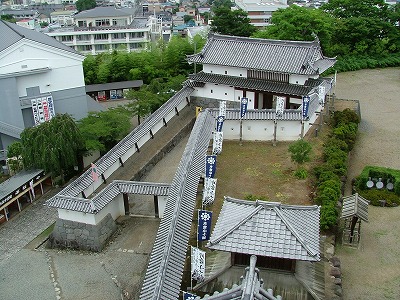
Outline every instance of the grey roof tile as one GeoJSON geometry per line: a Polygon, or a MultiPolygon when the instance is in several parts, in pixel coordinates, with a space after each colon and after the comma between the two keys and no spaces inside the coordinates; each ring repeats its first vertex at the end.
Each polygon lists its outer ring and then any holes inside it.
{"type": "MultiPolygon", "coordinates": [[[[217,74],[198,72],[198,73],[189,75],[190,82],[186,83],[187,85],[192,86],[198,86],[198,83],[209,83],[220,84],[242,88],[273,92],[273,93],[286,94],[296,96],[301,96],[308,95],[315,87],[315,85],[311,86],[294,84],[279,82],[255,79],[247,79],[249,78],[230,76],[217,74]]],[[[316,84],[314,82],[310,81],[307,83],[312,84],[310,83],[316,84]]]]}
{"type": "Polygon", "coordinates": [[[319,261],[319,206],[305,206],[283,205],[279,203],[259,201],[246,201],[226,197],[222,209],[207,247],[211,249],[218,250],[274,257],[302,260],[319,261]],[[255,245],[255,247],[250,247],[250,245],[255,245]]]}
{"type": "Polygon", "coordinates": [[[8,179],[1,183],[0,184],[0,201],[16,190],[20,188],[21,186],[25,184],[29,184],[30,181],[40,175],[44,174],[44,171],[40,169],[34,169],[30,170],[23,170],[20,172],[12,176],[8,179]]]}
{"type": "Polygon", "coordinates": [[[365,199],[360,195],[357,193],[354,194],[343,198],[342,210],[341,214],[341,218],[346,218],[356,216],[362,219],[363,221],[368,222],[368,209],[369,201],[365,199]]]}
{"type": "Polygon", "coordinates": [[[82,11],[75,15],[75,19],[84,19],[88,18],[105,17],[121,17],[130,16],[134,15],[134,9],[130,8],[118,8],[118,9],[113,6],[106,6],[104,7],[96,7],[92,9],[82,11]]]}
{"type": "Polygon", "coordinates": [[[81,56],[78,52],[47,35],[34,30],[28,29],[18,25],[1,20],[0,21],[0,31],[1,35],[0,44],[0,52],[6,49],[22,39],[26,39],[34,41],[43,44],[81,56]]]}
{"type": "Polygon", "coordinates": [[[231,36],[227,36],[216,34],[210,34],[206,44],[201,52],[187,57],[189,62],[242,68],[275,72],[294,74],[320,74],[330,67],[334,65],[337,59],[324,57],[318,40],[310,41],[292,41],[280,40],[260,39],[231,36]]]}

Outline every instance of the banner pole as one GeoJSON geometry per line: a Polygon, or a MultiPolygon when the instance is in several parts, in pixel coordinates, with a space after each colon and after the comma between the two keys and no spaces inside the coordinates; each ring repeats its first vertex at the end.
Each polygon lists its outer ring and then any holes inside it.
{"type": "Polygon", "coordinates": [[[242,145],[242,117],[240,120],[240,145],[242,145]]]}

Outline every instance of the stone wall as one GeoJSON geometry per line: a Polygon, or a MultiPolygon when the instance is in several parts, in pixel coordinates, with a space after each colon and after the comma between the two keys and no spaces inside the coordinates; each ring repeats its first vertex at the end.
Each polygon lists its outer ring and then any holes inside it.
{"type": "Polygon", "coordinates": [[[116,230],[117,226],[110,213],[97,225],[94,225],[71,221],[58,218],[55,225],[54,229],[49,238],[48,245],[51,248],[69,248],[78,250],[101,251],[109,239],[116,230]]]}

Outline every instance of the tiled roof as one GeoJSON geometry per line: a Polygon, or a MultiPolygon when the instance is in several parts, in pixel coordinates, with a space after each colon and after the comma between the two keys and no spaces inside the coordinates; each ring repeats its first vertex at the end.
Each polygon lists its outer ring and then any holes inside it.
{"type": "MultiPolygon", "coordinates": [[[[173,96],[156,111],[152,114],[151,118],[148,118],[125,137],[115,146],[98,160],[95,164],[100,176],[124,154],[130,149],[145,135],[149,133],[150,129],[172,111],[193,92],[193,88],[185,87],[178,92],[173,96]]],[[[83,174],[61,191],[58,195],[63,195],[71,197],[80,196],[82,191],[83,191],[92,184],[93,180],[91,176],[91,170],[89,169],[83,174]]]]}
{"type": "Polygon", "coordinates": [[[108,83],[102,84],[98,84],[86,85],[85,87],[85,91],[88,92],[92,92],[105,90],[118,89],[124,89],[137,88],[142,86],[144,81],[140,80],[134,80],[132,81],[125,81],[108,83]]]}
{"type": "Polygon", "coordinates": [[[46,202],[46,205],[50,207],[58,208],[94,214],[98,212],[113,200],[117,196],[122,193],[149,195],[167,196],[169,194],[170,184],[162,183],[141,182],[129,181],[115,180],[92,199],[88,199],[76,197],[71,197],[63,195],[57,195],[53,197],[46,202]]]}
{"type": "Polygon", "coordinates": [[[199,299],[210,300],[244,300],[262,299],[277,300],[282,299],[281,296],[273,296],[272,289],[266,290],[263,287],[263,285],[268,285],[268,282],[264,283],[260,277],[259,271],[256,267],[256,262],[257,258],[254,254],[250,258],[250,265],[245,270],[245,274],[242,278],[241,285],[233,285],[231,289],[224,289],[222,293],[216,292],[212,295],[206,295],[204,298],[196,297],[195,300],[201,300],[199,299]]]}
{"type": "Polygon", "coordinates": [[[220,84],[237,87],[271,92],[275,93],[292,95],[297,96],[303,96],[309,94],[316,86],[310,86],[294,84],[279,82],[245,78],[243,77],[239,77],[223,75],[200,72],[195,74],[189,75],[190,81],[204,83],[209,83],[220,84]]]}
{"type": "Polygon", "coordinates": [[[261,39],[221,35],[217,34],[210,34],[206,44],[201,52],[187,57],[189,62],[242,68],[292,74],[320,74],[330,67],[334,65],[337,59],[324,57],[318,39],[311,41],[295,41],[279,40],[261,39]]]}
{"type": "Polygon", "coordinates": [[[30,40],[53,47],[79,55],[76,51],[51,37],[45,34],[29,29],[23,27],[15,24],[0,20],[0,30],[1,34],[0,45],[0,52],[11,46],[20,40],[25,39],[30,40]]]}
{"type": "Polygon", "coordinates": [[[320,208],[317,206],[307,206],[285,205],[273,202],[257,201],[250,201],[240,200],[226,197],[218,219],[207,247],[211,249],[239,253],[261,256],[311,261],[319,261],[320,257],[319,244],[319,214],[320,208]]]}
{"type": "MultiPolygon", "coordinates": [[[[275,120],[276,110],[274,109],[265,109],[261,110],[259,109],[257,110],[248,110],[242,119],[245,120],[275,120]]],[[[299,109],[287,109],[283,111],[283,115],[279,117],[279,120],[302,121],[302,111],[299,109]]],[[[225,120],[240,120],[240,109],[227,109],[226,112],[225,120]]],[[[219,109],[211,109],[212,113],[216,118],[219,113],[219,109]]]]}
{"type": "Polygon", "coordinates": [[[140,298],[141,300],[168,299],[178,299],[180,292],[180,288],[184,265],[186,260],[186,254],[195,206],[197,188],[200,176],[205,171],[204,158],[207,152],[215,121],[208,108],[201,112],[197,118],[185,149],[176,173],[172,182],[163,218],[160,224],[147,269],[142,287],[140,298]]]}
{"type": "Polygon", "coordinates": [[[29,183],[29,182],[37,176],[44,172],[43,170],[39,169],[35,169],[31,170],[23,170],[20,172],[12,176],[8,179],[0,184],[0,201],[16,190],[18,189],[25,184],[29,183]]]}
{"type": "Polygon", "coordinates": [[[103,7],[96,7],[92,9],[82,11],[79,13],[75,15],[75,19],[95,18],[98,17],[125,17],[134,15],[134,10],[129,8],[120,8],[118,9],[113,6],[107,6],[103,7]]]}
{"type": "Polygon", "coordinates": [[[368,222],[368,209],[369,201],[365,199],[357,193],[354,194],[343,198],[343,202],[342,209],[341,218],[346,218],[356,216],[363,220],[363,221],[368,222]]]}

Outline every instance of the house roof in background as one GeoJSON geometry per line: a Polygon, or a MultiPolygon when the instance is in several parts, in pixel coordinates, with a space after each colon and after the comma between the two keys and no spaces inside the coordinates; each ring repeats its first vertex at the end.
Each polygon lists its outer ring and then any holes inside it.
{"type": "Polygon", "coordinates": [[[134,15],[134,9],[130,8],[118,8],[118,9],[113,6],[108,6],[104,7],[95,7],[95,8],[83,11],[75,15],[75,19],[95,18],[98,17],[121,17],[130,16],[134,15]]]}
{"type": "Polygon", "coordinates": [[[2,37],[0,40],[0,52],[6,49],[21,40],[24,39],[31,40],[43,44],[66,51],[76,54],[80,54],[73,49],[65,45],[53,38],[45,34],[29,29],[23,27],[6,21],[0,20],[0,32],[2,33],[2,37]]]}

